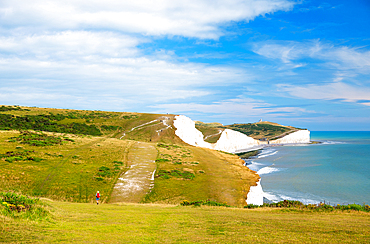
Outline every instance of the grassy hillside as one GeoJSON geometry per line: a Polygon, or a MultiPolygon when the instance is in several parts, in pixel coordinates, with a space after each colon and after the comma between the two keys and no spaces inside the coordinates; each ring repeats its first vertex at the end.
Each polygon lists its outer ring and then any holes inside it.
{"type": "Polygon", "coordinates": [[[205,141],[211,143],[216,143],[220,137],[223,130],[225,129],[223,125],[218,123],[205,123],[198,121],[196,123],[196,129],[197,129],[203,133],[205,141]]]}
{"type": "Polygon", "coordinates": [[[221,137],[221,132],[226,129],[231,129],[240,132],[257,140],[262,139],[275,140],[298,130],[300,129],[290,126],[285,126],[270,122],[265,121],[265,122],[250,123],[244,124],[235,124],[222,126],[224,125],[217,123],[208,123],[196,122],[196,128],[204,134],[204,140],[211,143],[215,143],[221,137]]]}
{"type": "Polygon", "coordinates": [[[236,156],[205,149],[188,146],[175,136],[173,124],[174,115],[167,115],[74,110],[4,106],[0,108],[0,116],[5,116],[10,120],[0,120],[0,153],[0,191],[12,191],[35,196],[47,197],[51,199],[75,202],[93,202],[95,193],[98,189],[103,197],[103,202],[109,200],[114,185],[118,177],[129,169],[131,165],[136,163],[129,160],[141,157],[140,153],[134,150],[130,150],[136,141],[145,141],[155,146],[158,150],[157,167],[155,178],[154,187],[149,195],[138,201],[177,204],[184,200],[192,201],[209,199],[237,206],[245,206],[245,199],[250,186],[255,184],[258,176],[247,168],[243,166],[243,162],[236,156]],[[93,133],[85,128],[95,128],[93,133]]]}
{"type": "Polygon", "coordinates": [[[238,131],[256,139],[260,139],[265,138],[265,139],[274,140],[282,137],[288,134],[296,131],[300,129],[289,126],[283,126],[275,123],[267,122],[259,122],[257,123],[239,124],[235,124],[227,126],[227,128],[238,131]]]}
{"type": "Polygon", "coordinates": [[[182,143],[174,134],[174,130],[173,123],[174,115],[149,114],[141,113],[110,112],[102,111],[73,110],[29,107],[6,106],[0,106],[0,130],[34,130],[82,135],[105,136],[124,139],[144,141],[156,141],[176,143],[182,143]]]}
{"type": "Polygon", "coordinates": [[[250,209],[215,207],[189,207],[170,205],[136,204],[105,204],[97,206],[93,204],[79,203],[53,202],[46,201],[49,205],[48,210],[52,212],[53,216],[51,220],[31,221],[0,216],[1,228],[0,241],[11,243],[146,243],[370,243],[370,231],[368,227],[370,223],[370,217],[369,213],[353,211],[345,211],[321,212],[308,210],[290,209],[250,209]]]}

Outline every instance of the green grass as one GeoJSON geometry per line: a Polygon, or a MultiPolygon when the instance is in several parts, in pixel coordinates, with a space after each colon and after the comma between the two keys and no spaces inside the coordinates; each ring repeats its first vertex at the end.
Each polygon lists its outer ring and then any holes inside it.
{"type": "MultiPolygon", "coordinates": [[[[21,133],[14,131],[2,131],[0,134],[0,189],[3,191],[13,191],[35,196],[46,197],[63,201],[84,202],[88,202],[93,201],[95,192],[98,190],[101,192],[103,201],[107,200],[109,196],[118,175],[126,169],[128,142],[112,138],[68,136],[68,143],[48,145],[22,144],[21,141],[11,141],[10,138],[19,137],[21,133]]],[[[59,134],[55,135],[49,133],[48,137],[55,138],[65,138],[59,134]]]]}
{"type": "Polygon", "coordinates": [[[80,203],[46,202],[52,207],[53,221],[42,221],[34,222],[0,216],[0,222],[2,222],[2,233],[0,241],[12,242],[53,243],[57,242],[66,243],[368,243],[370,239],[370,214],[353,211],[348,212],[336,211],[332,212],[292,211],[287,212],[279,209],[263,209],[251,210],[247,209],[203,206],[199,207],[187,207],[176,205],[128,204],[105,204],[99,205],[80,203]]]}

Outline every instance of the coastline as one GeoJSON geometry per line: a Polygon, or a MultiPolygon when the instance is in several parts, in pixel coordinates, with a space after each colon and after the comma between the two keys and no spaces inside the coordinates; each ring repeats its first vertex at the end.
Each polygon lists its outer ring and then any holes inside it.
{"type": "Polygon", "coordinates": [[[321,202],[325,202],[334,205],[360,204],[369,203],[370,199],[368,194],[370,187],[368,177],[370,162],[366,152],[370,150],[370,133],[351,132],[315,132],[311,141],[317,141],[307,145],[285,145],[281,147],[263,149],[259,154],[249,159],[245,159],[247,167],[256,172],[261,178],[261,184],[265,199],[265,203],[282,201],[283,200],[292,200],[299,201],[305,204],[317,204],[321,202]],[[347,171],[350,164],[351,170],[347,171]]]}

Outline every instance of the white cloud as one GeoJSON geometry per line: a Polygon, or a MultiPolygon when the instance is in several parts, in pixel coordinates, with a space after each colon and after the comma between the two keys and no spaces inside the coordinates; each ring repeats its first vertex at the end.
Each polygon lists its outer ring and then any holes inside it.
{"type": "Polygon", "coordinates": [[[148,54],[139,48],[141,44],[150,42],[153,36],[172,36],[176,35],[201,39],[216,39],[223,35],[222,26],[233,21],[250,21],[258,16],[278,11],[291,9],[295,2],[288,0],[233,0],[229,1],[191,0],[183,1],[163,0],[157,1],[141,0],[133,1],[63,0],[35,1],[17,0],[2,0],[0,4],[0,95],[2,103],[7,103],[13,99],[18,101],[22,97],[28,101],[35,99],[60,103],[65,102],[64,94],[68,94],[69,101],[81,102],[82,97],[91,101],[110,101],[120,103],[145,105],[160,102],[206,96],[214,93],[210,86],[217,85],[222,86],[249,81],[252,76],[242,69],[225,66],[216,66],[186,62],[180,62],[175,53],[170,50],[158,50],[148,54]],[[10,91],[13,87],[24,87],[27,95],[17,89],[10,91]],[[42,97],[42,93],[49,94],[42,97]]]}
{"type": "Polygon", "coordinates": [[[370,88],[368,87],[351,86],[342,82],[334,82],[330,83],[321,85],[313,84],[305,86],[281,85],[278,86],[281,91],[287,92],[291,95],[297,97],[308,99],[336,100],[343,100],[349,102],[357,102],[365,105],[370,106],[370,88]]]}
{"type": "Polygon", "coordinates": [[[5,26],[22,27],[34,29],[54,30],[79,29],[83,28],[96,29],[106,28],[112,30],[149,35],[177,35],[189,37],[217,39],[223,33],[219,26],[231,21],[250,21],[256,17],[281,10],[286,11],[291,9],[295,3],[289,0],[231,0],[227,1],[219,0],[168,0],[152,1],[148,0],[124,1],[108,0],[104,1],[70,0],[50,0],[46,1],[38,0],[3,0],[0,4],[1,21],[5,26]]]}
{"type": "MultiPolygon", "coordinates": [[[[174,52],[162,50],[150,55],[144,55],[137,45],[148,40],[110,32],[66,31],[57,33],[46,33],[38,35],[20,35],[9,37],[0,37],[0,68],[0,92],[3,103],[14,100],[39,97],[38,101],[43,100],[48,104],[52,101],[57,103],[58,99],[52,99],[48,96],[40,96],[40,91],[31,88],[39,88],[48,95],[53,94],[57,97],[61,97],[60,104],[64,103],[63,94],[69,94],[69,100],[79,104],[82,97],[92,102],[100,99],[106,101],[113,100],[120,103],[143,106],[157,102],[207,96],[213,92],[202,88],[214,85],[223,85],[247,81],[249,76],[245,71],[236,68],[193,63],[182,63],[177,61],[174,52]],[[16,90],[11,92],[12,96],[8,96],[7,90],[13,87],[29,87],[26,97],[22,91],[18,96],[16,90]]],[[[105,110],[110,107],[107,103],[105,110]]]]}
{"type": "Polygon", "coordinates": [[[102,32],[74,31],[63,31],[63,32],[26,35],[21,33],[11,36],[0,36],[0,52],[8,53],[13,56],[17,56],[22,57],[31,55],[41,59],[74,58],[78,56],[97,55],[101,55],[113,57],[122,56],[134,56],[138,51],[136,47],[139,43],[142,43],[146,40],[124,35],[118,34],[106,31],[102,32]]]}
{"type": "Polygon", "coordinates": [[[313,111],[309,111],[305,109],[301,108],[285,106],[281,107],[272,106],[271,104],[262,101],[249,98],[240,97],[239,98],[224,100],[218,102],[214,102],[210,104],[190,103],[184,103],[174,104],[176,103],[155,105],[151,107],[158,109],[157,112],[162,113],[167,111],[171,111],[172,113],[197,112],[207,114],[217,114],[225,118],[258,118],[262,116],[265,117],[275,118],[280,116],[284,116],[288,113],[291,115],[297,115],[303,113],[314,113],[313,111]]]}
{"type": "Polygon", "coordinates": [[[330,68],[334,68],[340,71],[344,71],[350,74],[351,70],[355,73],[362,73],[366,74],[370,73],[370,51],[362,51],[358,48],[343,46],[336,46],[322,42],[318,40],[314,40],[306,42],[287,41],[279,42],[273,42],[271,41],[267,42],[255,43],[254,48],[254,52],[262,56],[272,59],[281,60],[285,68],[296,68],[302,65],[295,62],[302,62],[302,59],[310,58],[323,61],[325,63],[319,64],[330,68]]]}

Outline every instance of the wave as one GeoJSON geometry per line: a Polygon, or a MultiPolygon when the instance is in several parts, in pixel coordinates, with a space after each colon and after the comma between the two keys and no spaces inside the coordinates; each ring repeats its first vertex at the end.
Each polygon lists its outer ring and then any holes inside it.
{"type": "Polygon", "coordinates": [[[263,197],[272,202],[277,202],[285,200],[298,201],[302,202],[304,204],[318,204],[320,201],[309,199],[302,196],[293,197],[282,194],[274,194],[270,192],[263,192],[263,197]]]}
{"type": "Polygon", "coordinates": [[[262,154],[257,155],[256,159],[257,158],[262,158],[274,155],[275,154],[279,151],[275,150],[265,150],[267,151],[260,153],[262,154]]]}
{"type": "Polygon", "coordinates": [[[280,198],[278,196],[274,195],[269,192],[264,192],[263,195],[263,197],[269,200],[269,201],[276,202],[280,201],[280,198]]]}
{"type": "Polygon", "coordinates": [[[262,167],[260,166],[265,164],[258,163],[254,161],[249,161],[247,162],[246,160],[245,166],[246,166],[250,169],[254,171],[257,171],[262,167]]]}
{"type": "Polygon", "coordinates": [[[323,145],[327,145],[330,144],[328,145],[337,144],[346,144],[344,142],[336,141],[323,141],[322,143],[323,145]]]}
{"type": "Polygon", "coordinates": [[[304,204],[316,204],[320,202],[320,201],[309,199],[301,197],[291,197],[284,195],[280,195],[281,200],[279,201],[284,200],[288,200],[299,201],[303,203],[304,204]]]}
{"type": "Polygon", "coordinates": [[[280,169],[273,167],[266,167],[262,168],[259,170],[257,172],[258,175],[269,174],[275,172],[280,171],[280,169]]]}

